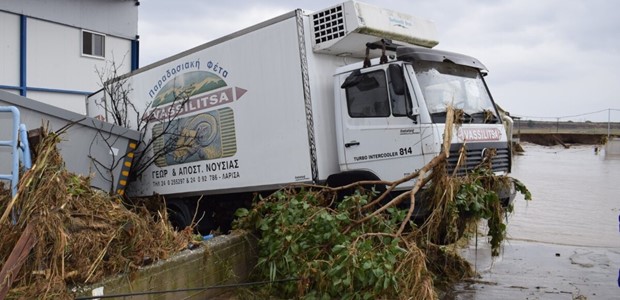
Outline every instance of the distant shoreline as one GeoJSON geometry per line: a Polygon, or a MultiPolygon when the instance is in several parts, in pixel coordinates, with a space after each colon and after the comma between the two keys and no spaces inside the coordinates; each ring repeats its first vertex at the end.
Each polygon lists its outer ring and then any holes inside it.
{"type": "Polygon", "coordinates": [[[616,122],[609,123],[605,122],[589,122],[555,121],[538,121],[518,119],[514,121],[513,134],[516,138],[519,134],[570,134],[577,135],[581,134],[590,135],[608,135],[608,125],[610,130],[610,135],[616,136],[620,136],[620,123],[616,122]]]}

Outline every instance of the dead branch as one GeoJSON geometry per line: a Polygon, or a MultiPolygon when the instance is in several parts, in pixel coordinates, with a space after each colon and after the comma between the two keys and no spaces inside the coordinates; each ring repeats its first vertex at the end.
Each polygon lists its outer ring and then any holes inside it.
{"type": "MultiPolygon", "coordinates": [[[[357,224],[365,222],[371,218],[384,211],[388,208],[400,204],[408,195],[408,193],[412,193],[415,189],[416,193],[426,182],[426,178],[418,179],[418,180],[412,190],[402,194],[396,197],[389,202],[365,217],[360,220],[356,221],[357,224]]],[[[434,158],[427,164],[415,174],[425,174],[433,169],[433,168],[446,159],[446,156],[440,154],[434,158]]]]}

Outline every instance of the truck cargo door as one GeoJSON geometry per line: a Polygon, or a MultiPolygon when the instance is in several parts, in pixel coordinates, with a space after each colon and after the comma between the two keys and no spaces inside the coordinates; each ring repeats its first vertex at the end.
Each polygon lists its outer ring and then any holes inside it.
{"type": "Polygon", "coordinates": [[[422,148],[420,141],[420,126],[412,112],[417,105],[416,101],[411,99],[409,89],[401,78],[400,89],[396,88],[387,65],[381,65],[354,72],[342,82],[339,99],[342,127],[342,138],[340,148],[343,152],[341,164],[341,170],[369,170],[384,180],[394,180],[399,179],[415,171],[423,165],[422,148]]]}

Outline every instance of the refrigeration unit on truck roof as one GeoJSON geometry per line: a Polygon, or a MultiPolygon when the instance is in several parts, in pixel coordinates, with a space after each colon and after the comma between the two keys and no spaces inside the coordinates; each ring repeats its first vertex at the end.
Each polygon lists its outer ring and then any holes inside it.
{"type": "Polygon", "coordinates": [[[428,20],[417,18],[407,14],[386,9],[355,1],[348,1],[341,4],[311,14],[310,18],[312,33],[312,47],[314,52],[342,56],[348,56],[360,58],[364,58],[366,53],[363,45],[375,42],[379,39],[387,39],[397,42],[431,48],[438,44],[436,30],[434,23],[428,20]]]}

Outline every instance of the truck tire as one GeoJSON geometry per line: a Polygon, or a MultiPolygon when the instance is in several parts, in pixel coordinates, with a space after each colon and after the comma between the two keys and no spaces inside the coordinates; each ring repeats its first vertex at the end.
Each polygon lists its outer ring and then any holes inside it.
{"type": "Polygon", "coordinates": [[[184,229],[188,226],[192,226],[192,217],[189,206],[183,201],[171,201],[167,204],[168,218],[171,224],[174,229],[179,231],[184,229]]]}
{"type": "MultiPolygon", "coordinates": [[[[361,181],[377,181],[381,179],[375,174],[369,171],[361,170],[352,170],[330,175],[326,181],[326,185],[330,187],[339,187],[347,185],[353,183],[361,181]]],[[[344,197],[352,195],[355,193],[355,188],[338,191],[337,200],[340,201],[345,198],[344,197]]],[[[369,190],[373,188],[380,194],[387,190],[385,185],[364,185],[363,188],[369,190]]]]}

